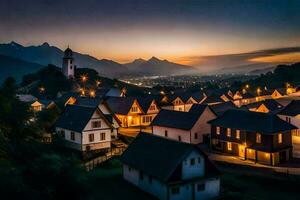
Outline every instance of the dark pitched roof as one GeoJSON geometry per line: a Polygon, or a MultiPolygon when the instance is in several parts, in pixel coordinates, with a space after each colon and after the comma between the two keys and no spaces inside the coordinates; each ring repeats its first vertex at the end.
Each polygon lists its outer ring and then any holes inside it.
{"type": "Polygon", "coordinates": [[[114,113],[125,115],[128,114],[128,113],[134,102],[135,98],[131,97],[125,97],[127,98],[121,97],[110,97],[106,99],[106,102],[108,106],[112,111],[114,113]]]}
{"type": "Polygon", "coordinates": [[[193,104],[189,111],[191,113],[196,113],[200,114],[198,113],[202,114],[204,111],[206,107],[209,107],[207,105],[197,104],[193,104]]]}
{"type": "Polygon", "coordinates": [[[243,99],[246,99],[253,98],[256,96],[252,94],[253,93],[247,92],[243,94],[242,92],[242,94],[243,99]]]}
{"type": "Polygon", "coordinates": [[[294,100],[292,101],[280,112],[277,114],[291,116],[295,116],[299,114],[300,114],[300,100],[294,100]]]}
{"type": "Polygon", "coordinates": [[[98,108],[92,107],[81,106],[75,105],[68,105],[67,104],[66,109],[58,119],[56,122],[55,126],[58,127],[74,131],[78,132],[82,132],[91,118],[93,114],[96,110],[97,109],[101,112],[98,108]]]}
{"type": "Polygon", "coordinates": [[[207,96],[204,101],[201,102],[201,104],[208,104],[217,103],[221,103],[225,101],[219,96],[217,95],[213,95],[211,96],[207,96]]]}
{"type": "Polygon", "coordinates": [[[159,126],[173,128],[181,129],[186,130],[191,130],[199,118],[202,113],[199,112],[194,113],[192,112],[183,112],[171,110],[161,110],[154,119],[151,125],[154,126],[159,126]]]}
{"type": "Polygon", "coordinates": [[[116,88],[99,88],[101,89],[97,89],[96,92],[96,96],[101,97],[109,96],[114,97],[120,97],[121,93],[120,89],[116,88]]]}
{"type": "Polygon", "coordinates": [[[274,114],[255,112],[241,110],[233,109],[225,112],[224,114],[217,118],[213,120],[209,121],[209,123],[216,126],[233,128],[252,132],[259,132],[267,134],[271,134],[281,132],[279,131],[284,131],[288,130],[297,129],[296,127],[282,120],[277,116],[274,114]]]}
{"type": "Polygon", "coordinates": [[[281,95],[286,95],[287,93],[287,92],[286,88],[279,88],[275,89],[274,89],[273,93],[275,90],[277,90],[281,95]]]}
{"type": "Polygon", "coordinates": [[[125,164],[130,166],[156,178],[164,182],[173,181],[172,176],[175,172],[178,167],[184,159],[188,156],[191,151],[197,151],[205,157],[205,161],[207,164],[205,166],[205,173],[208,174],[208,173],[218,175],[219,171],[210,163],[207,163],[208,161],[206,156],[200,149],[193,145],[179,142],[167,139],[161,137],[146,133],[140,133],[135,139],[129,146],[126,150],[121,157],[121,161],[125,164]]]}
{"type": "Polygon", "coordinates": [[[47,107],[52,103],[56,103],[52,100],[37,100],[46,107],[47,107]]]}
{"type": "Polygon", "coordinates": [[[220,116],[225,112],[228,110],[233,109],[237,108],[236,107],[235,104],[230,101],[226,102],[217,104],[214,104],[209,106],[212,111],[213,111],[215,115],[220,116]]]}
{"type": "Polygon", "coordinates": [[[103,99],[100,97],[91,98],[89,97],[78,97],[76,100],[75,104],[78,105],[82,106],[95,107],[99,106],[103,99]]]}
{"type": "Polygon", "coordinates": [[[155,99],[150,96],[145,96],[147,97],[138,97],[136,98],[143,111],[146,113],[148,110],[153,100],[156,101],[155,99]]]}

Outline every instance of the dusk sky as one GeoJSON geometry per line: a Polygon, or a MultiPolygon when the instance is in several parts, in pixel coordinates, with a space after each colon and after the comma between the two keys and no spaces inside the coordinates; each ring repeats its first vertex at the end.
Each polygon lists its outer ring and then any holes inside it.
{"type": "MultiPolygon", "coordinates": [[[[163,59],[167,59],[181,63],[196,65],[206,56],[229,54],[237,54],[267,49],[300,46],[300,0],[192,0],[87,0],[83,1],[75,0],[0,0],[0,43],[7,43],[13,40],[24,45],[36,45],[46,42],[64,49],[69,44],[73,50],[100,58],[112,59],[122,63],[141,57],[147,59],[153,55],[163,59]]],[[[297,60],[300,56],[299,49],[284,54],[280,52],[274,57],[256,57],[251,59],[268,62],[273,60],[292,59],[297,60]]]]}

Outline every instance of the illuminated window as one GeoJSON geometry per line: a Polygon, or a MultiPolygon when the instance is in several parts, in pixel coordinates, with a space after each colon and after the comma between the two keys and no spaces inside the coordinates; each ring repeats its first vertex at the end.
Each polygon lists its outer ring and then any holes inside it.
{"type": "Polygon", "coordinates": [[[236,130],[236,139],[240,139],[240,130],[236,130]]]}
{"type": "Polygon", "coordinates": [[[227,142],[227,149],[230,151],[232,151],[232,143],[231,142],[227,142]]]}
{"type": "Polygon", "coordinates": [[[94,134],[89,134],[89,142],[93,142],[94,140],[94,134]]]}
{"type": "Polygon", "coordinates": [[[260,133],[256,133],[256,143],[261,143],[261,134],[260,133]]]}
{"type": "Polygon", "coordinates": [[[137,106],[133,106],[131,109],[131,112],[138,112],[138,107],[137,106]]]}
{"type": "Polygon", "coordinates": [[[281,145],[282,141],[282,133],[279,133],[278,136],[278,143],[280,143],[281,145]]]}
{"type": "Polygon", "coordinates": [[[227,128],[227,137],[231,137],[231,129],[229,128],[227,128]]]}
{"type": "Polygon", "coordinates": [[[151,105],[149,109],[150,110],[155,110],[156,108],[156,106],[155,105],[151,105]]]}
{"type": "Polygon", "coordinates": [[[220,135],[220,127],[216,127],[216,134],[219,135],[220,135]]]}

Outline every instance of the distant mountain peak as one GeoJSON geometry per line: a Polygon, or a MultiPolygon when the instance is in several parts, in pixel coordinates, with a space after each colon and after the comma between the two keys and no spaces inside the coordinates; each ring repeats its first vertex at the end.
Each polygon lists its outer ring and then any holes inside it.
{"type": "Polygon", "coordinates": [[[45,47],[50,47],[49,43],[45,42],[40,46],[45,47]]]}
{"type": "Polygon", "coordinates": [[[132,63],[142,63],[147,61],[141,58],[137,58],[139,59],[135,59],[132,63]]]}
{"type": "Polygon", "coordinates": [[[22,45],[14,41],[12,41],[8,44],[15,47],[24,47],[22,45]]]}
{"type": "Polygon", "coordinates": [[[161,61],[161,60],[154,56],[153,56],[147,61],[161,61]]]}

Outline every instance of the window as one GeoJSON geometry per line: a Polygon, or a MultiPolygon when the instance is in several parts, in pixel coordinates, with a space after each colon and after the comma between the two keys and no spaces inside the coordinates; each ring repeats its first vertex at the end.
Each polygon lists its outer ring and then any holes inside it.
{"type": "Polygon", "coordinates": [[[220,127],[216,127],[216,134],[219,135],[220,135],[220,127]]]}
{"type": "Polygon", "coordinates": [[[205,184],[204,183],[202,184],[197,184],[197,191],[204,191],[205,189],[205,184]]]}
{"type": "Polygon", "coordinates": [[[61,137],[65,138],[65,132],[66,131],[62,130],[60,132],[61,137]]]}
{"type": "Polygon", "coordinates": [[[231,142],[227,142],[227,149],[230,151],[232,151],[232,143],[231,142]]]}
{"type": "Polygon", "coordinates": [[[256,133],[256,143],[261,143],[261,134],[260,133],[256,133]]]}
{"type": "Polygon", "coordinates": [[[202,158],[198,157],[198,163],[201,163],[201,159],[202,158]]]}
{"type": "Polygon", "coordinates": [[[152,116],[143,116],[142,121],[144,123],[150,123],[152,120],[152,116]]]}
{"type": "Polygon", "coordinates": [[[278,143],[281,144],[282,142],[282,133],[279,133],[278,136],[278,143]]]}
{"type": "Polygon", "coordinates": [[[198,133],[195,133],[194,138],[197,139],[198,139],[198,133]]]}
{"type": "Polygon", "coordinates": [[[291,123],[291,118],[290,117],[286,117],[286,122],[291,123]]]}
{"type": "Polygon", "coordinates": [[[155,105],[151,105],[149,109],[149,110],[153,110],[151,111],[156,110],[156,106],[155,105]]]}
{"type": "Polygon", "coordinates": [[[89,142],[93,142],[94,140],[94,134],[89,134],[89,142]]]}
{"type": "Polygon", "coordinates": [[[100,140],[105,140],[106,136],[105,133],[101,133],[100,138],[100,140]]]}
{"type": "Polygon", "coordinates": [[[70,67],[71,71],[73,67],[72,68],[72,64],[70,67]]]}
{"type": "Polygon", "coordinates": [[[149,176],[148,180],[151,185],[152,183],[152,176],[149,176]]]}
{"type": "Polygon", "coordinates": [[[165,137],[168,137],[168,132],[169,131],[165,130],[165,137]]]}
{"type": "Polygon", "coordinates": [[[191,158],[190,160],[190,164],[191,166],[195,165],[195,158],[191,158]]]}
{"type": "Polygon", "coordinates": [[[240,139],[240,130],[236,130],[236,139],[240,139]]]}
{"type": "Polygon", "coordinates": [[[181,141],[181,136],[178,136],[178,141],[181,141]]]}
{"type": "Polygon", "coordinates": [[[132,106],[131,111],[132,112],[138,112],[138,107],[136,106],[132,106]]]}
{"type": "Polygon", "coordinates": [[[231,137],[231,129],[229,128],[227,128],[227,137],[231,137]]]}
{"type": "Polygon", "coordinates": [[[142,172],[139,172],[139,179],[142,180],[144,179],[144,176],[142,172]]]}
{"type": "Polygon", "coordinates": [[[179,194],[180,192],[180,188],[178,187],[172,187],[171,189],[171,193],[174,194],[179,194]]]}
{"type": "Polygon", "coordinates": [[[99,120],[97,121],[93,121],[92,124],[92,128],[97,128],[101,127],[101,121],[99,120]]]}
{"type": "Polygon", "coordinates": [[[76,133],[72,132],[70,134],[71,141],[72,139],[74,142],[75,138],[75,134],[76,133]]]}

